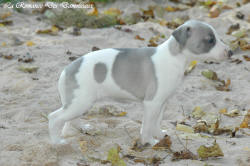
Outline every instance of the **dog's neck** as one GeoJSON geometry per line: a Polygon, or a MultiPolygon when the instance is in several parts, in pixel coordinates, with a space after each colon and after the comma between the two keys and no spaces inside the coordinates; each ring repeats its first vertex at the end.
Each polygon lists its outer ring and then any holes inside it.
{"type": "Polygon", "coordinates": [[[173,36],[169,36],[171,37],[166,41],[160,45],[159,44],[158,49],[162,51],[163,52],[165,53],[160,55],[163,56],[171,56],[176,59],[178,59],[178,60],[184,67],[184,68],[186,67],[188,62],[187,61],[188,57],[183,53],[181,48],[180,48],[179,44],[175,39],[173,36]]]}

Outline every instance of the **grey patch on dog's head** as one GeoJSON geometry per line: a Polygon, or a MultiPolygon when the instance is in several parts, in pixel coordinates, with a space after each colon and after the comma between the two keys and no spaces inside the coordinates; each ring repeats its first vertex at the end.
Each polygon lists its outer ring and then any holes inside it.
{"type": "Polygon", "coordinates": [[[79,86],[76,79],[76,72],[77,74],[83,61],[83,57],[80,57],[74,61],[65,68],[65,89],[66,105],[65,103],[64,108],[67,108],[71,103],[74,97],[74,93],[73,95],[75,89],[79,88],[79,86]]]}
{"type": "Polygon", "coordinates": [[[157,89],[157,80],[154,65],[152,61],[151,56],[156,52],[156,48],[133,48],[129,49],[116,49],[120,51],[116,57],[116,58],[113,65],[112,72],[112,76],[117,84],[119,85],[121,89],[125,90],[131,94],[139,99],[144,100],[152,100],[156,93],[157,89]]]}
{"type": "Polygon", "coordinates": [[[96,64],[95,63],[94,70],[94,76],[95,80],[99,83],[101,83],[105,80],[107,73],[107,68],[105,64],[100,62],[96,64]]]}
{"type": "Polygon", "coordinates": [[[211,27],[208,25],[202,22],[194,20],[189,20],[191,21],[188,21],[184,24],[176,29],[172,34],[176,40],[179,44],[181,49],[185,49],[185,48],[189,50],[193,53],[195,54],[199,54],[208,53],[216,44],[216,38],[214,33],[211,27]]]}

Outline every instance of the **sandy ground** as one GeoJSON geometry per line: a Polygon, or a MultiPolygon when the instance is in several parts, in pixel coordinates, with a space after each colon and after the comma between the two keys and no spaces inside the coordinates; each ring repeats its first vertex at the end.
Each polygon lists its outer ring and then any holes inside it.
{"type": "MultiPolygon", "coordinates": [[[[204,161],[198,160],[183,160],[172,162],[170,152],[161,152],[148,149],[141,152],[135,152],[130,149],[134,140],[139,137],[140,124],[143,113],[135,103],[122,105],[125,107],[117,107],[118,111],[122,110],[129,113],[123,117],[116,117],[102,113],[97,107],[87,115],[73,121],[71,126],[65,134],[69,141],[69,145],[55,147],[50,144],[48,132],[48,122],[45,116],[61,106],[59,95],[57,89],[57,83],[60,73],[66,65],[70,63],[69,56],[79,56],[91,51],[92,47],[107,48],[142,47],[147,46],[149,38],[156,34],[152,29],[166,35],[167,39],[173,30],[151,22],[141,22],[134,25],[126,25],[122,28],[129,28],[133,31],[129,33],[112,28],[92,29],[82,28],[80,36],[73,36],[61,31],[58,36],[36,35],[36,30],[51,27],[47,23],[37,20],[38,15],[18,13],[14,12],[10,19],[14,22],[13,26],[0,27],[0,42],[6,42],[6,46],[0,46],[0,53],[13,54],[15,58],[8,60],[0,57],[0,166],[68,166],[72,165],[83,166],[85,161],[90,165],[103,165],[90,159],[91,157],[105,160],[109,149],[117,144],[121,146],[123,154],[132,154],[143,157],[159,156],[165,159],[159,165],[232,165],[247,166],[250,162],[250,136],[238,131],[235,138],[231,138],[227,135],[212,136],[210,135],[206,138],[176,130],[174,122],[179,122],[189,116],[195,106],[201,106],[206,113],[218,115],[218,111],[223,108],[240,110],[240,114],[244,115],[250,107],[250,62],[244,61],[241,55],[250,55],[249,52],[238,52],[235,56],[243,61],[239,64],[231,63],[227,61],[217,64],[207,64],[200,62],[195,69],[187,76],[175,95],[169,101],[162,123],[162,128],[167,130],[173,143],[172,147],[175,151],[182,150],[183,147],[178,138],[185,144],[185,139],[188,135],[187,148],[195,154],[199,146],[213,142],[215,138],[224,153],[224,157],[208,159],[204,161]],[[216,90],[207,79],[200,75],[204,69],[211,69],[217,72],[218,76],[223,79],[231,78],[231,91],[225,92],[216,90]],[[40,67],[37,72],[30,74],[19,71],[18,67],[23,65],[40,67]],[[25,44],[18,46],[12,45],[14,35],[23,41],[32,41],[36,44],[29,48],[25,44]],[[35,62],[25,64],[17,60],[19,55],[25,55],[28,51],[33,58],[35,62]],[[80,142],[87,142],[86,151],[80,148],[80,142]],[[135,35],[139,35],[145,38],[145,41],[135,40],[135,35]],[[66,54],[67,50],[72,51],[71,55],[66,54]]],[[[235,17],[236,11],[242,11],[246,16],[250,14],[250,3],[241,7],[225,11],[218,17],[213,19],[209,18],[205,9],[197,7],[184,12],[177,12],[181,15],[186,14],[193,18],[203,20],[213,25],[225,42],[234,38],[225,34],[230,25],[237,22],[243,27],[250,29],[250,24],[235,17]]],[[[239,126],[244,116],[231,118],[221,115],[221,126],[239,126]]],[[[125,11],[131,11],[140,8],[118,1],[112,5],[125,11]]],[[[125,158],[126,165],[144,165],[125,158]]],[[[165,16],[166,20],[174,16],[170,14],[165,16]]],[[[147,6],[152,2],[148,2],[141,5],[141,7],[147,6]]],[[[1,8],[0,13],[8,11],[1,8]]],[[[192,119],[185,122],[192,124],[192,119]]],[[[243,131],[249,132],[249,128],[243,131]]]]}

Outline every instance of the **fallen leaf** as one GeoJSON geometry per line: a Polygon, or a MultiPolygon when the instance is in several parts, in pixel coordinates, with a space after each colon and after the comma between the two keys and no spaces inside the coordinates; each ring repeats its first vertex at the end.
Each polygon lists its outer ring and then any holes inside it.
{"type": "Polygon", "coordinates": [[[191,152],[192,151],[186,150],[181,150],[183,151],[174,152],[171,160],[174,161],[182,160],[183,159],[187,159],[196,160],[197,158],[198,157],[191,152]]]}
{"type": "Polygon", "coordinates": [[[205,113],[202,109],[201,107],[197,106],[196,106],[192,112],[192,117],[196,119],[200,119],[201,117],[205,115],[205,113]]]}
{"type": "Polygon", "coordinates": [[[219,6],[216,5],[212,7],[209,11],[209,17],[214,18],[219,16],[221,12],[221,10],[219,6]]]}
{"type": "Polygon", "coordinates": [[[40,68],[35,66],[28,67],[24,66],[20,66],[19,69],[19,70],[27,73],[31,73],[38,72],[36,71],[40,68]]]}
{"type": "Polygon", "coordinates": [[[26,44],[29,48],[30,47],[34,45],[35,45],[35,43],[31,41],[27,41],[26,44]]]}
{"type": "Polygon", "coordinates": [[[224,81],[219,81],[222,82],[222,85],[219,85],[215,87],[217,90],[222,91],[230,91],[231,89],[229,87],[231,83],[231,80],[229,79],[228,78],[226,82],[224,81]]]}
{"type": "Polygon", "coordinates": [[[244,19],[244,14],[239,11],[236,13],[236,17],[240,19],[244,19]]]}
{"type": "Polygon", "coordinates": [[[180,124],[178,123],[176,126],[176,130],[177,130],[189,133],[194,133],[194,131],[192,127],[186,125],[180,124]]]}
{"type": "Polygon", "coordinates": [[[0,14],[0,18],[3,20],[6,19],[6,18],[11,16],[13,14],[10,12],[6,12],[8,13],[5,13],[1,15],[0,14]]]}
{"type": "Polygon", "coordinates": [[[197,61],[195,60],[191,62],[188,67],[184,73],[184,75],[186,75],[190,73],[196,66],[197,65],[197,61]]]}
{"type": "Polygon", "coordinates": [[[225,108],[221,109],[219,111],[220,114],[226,114],[227,113],[227,109],[225,108]]]}
{"type": "Polygon", "coordinates": [[[1,46],[6,47],[7,43],[6,45],[6,42],[2,42],[1,46]]]}
{"type": "Polygon", "coordinates": [[[240,128],[249,128],[250,130],[250,111],[249,109],[246,115],[245,115],[243,120],[241,124],[240,123],[240,128]]]}
{"type": "Polygon", "coordinates": [[[198,148],[197,151],[198,154],[200,158],[205,159],[209,158],[210,157],[217,157],[224,156],[224,155],[220,147],[216,142],[215,140],[212,146],[207,146],[203,145],[198,148]]]}
{"type": "Polygon", "coordinates": [[[88,145],[87,141],[79,141],[81,151],[84,155],[86,153],[88,149],[87,146],[88,145]]]}
{"type": "Polygon", "coordinates": [[[222,114],[225,115],[229,117],[235,117],[240,115],[240,113],[238,109],[234,109],[228,112],[222,114]]]}
{"type": "Polygon", "coordinates": [[[202,1],[201,4],[201,5],[205,5],[203,6],[210,8],[214,6],[217,2],[212,0],[204,0],[206,1],[202,1]]]}
{"type": "Polygon", "coordinates": [[[246,29],[242,29],[232,32],[232,36],[233,36],[237,38],[242,38],[246,36],[247,36],[247,32],[246,29]]]}
{"type": "Polygon", "coordinates": [[[23,62],[28,63],[33,61],[34,60],[32,56],[31,56],[29,52],[27,52],[27,53],[19,57],[18,59],[19,63],[20,61],[23,62]]]}
{"type": "Polygon", "coordinates": [[[245,51],[250,50],[250,44],[245,44],[244,46],[240,47],[243,51],[245,51]]]}
{"type": "Polygon", "coordinates": [[[242,60],[238,59],[233,59],[229,62],[238,64],[242,63],[242,60]]]}
{"type": "Polygon", "coordinates": [[[225,34],[229,34],[227,35],[232,34],[232,32],[237,30],[240,29],[240,24],[238,23],[234,24],[232,24],[228,29],[227,33],[225,34]]]}
{"type": "Polygon", "coordinates": [[[135,39],[140,40],[145,40],[145,39],[141,37],[138,35],[137,36],[136,34],[135,39]]]}
{"type": "Polygon", "coordinates": [[[0,24],[6,26],[13,25],[13,21],[11,20],[7,20],[5,21],[0,21],[0,24]]]}
{"type": "Polygon", "coordinates": [[[209,133],[209,127],[205,121],[199,121],[192,127],[194,128],[194,132],[197,133],[203,132],[204,133],[209,133]]]}
{"type": "Polygon", "coordinates": [[[35,33],[40,34],[44,34],[57,35],[59,30],[56,26],[52,26],[50,29],[40,30],[39,30],[35,33]]]}
{"type": "Polygon", "coordinates": [[[228,5],[223,5],[222,8],[224,10],[233,9],[233,7],[228,5]]]}
{"type": "Polygon", "coordinates": [[[143,14],[141,17],[145,20],[143,21],[146,21],[150,18],[154,18],[154,16],[155,18],[154,13],[152,8],[147,10],[142,9],[140,10],[144,13],[143,14]]]}
{"type": "Polygon", "coordinates": [[[101,49],[95,46],[93,46],[92,49],[92,51],[96,51],[101,49]]]}
{"type": "Polygon", "coordinates": [[[111,148],[108,152],[107,161],[110,161],[112,165],[113,166],[126,166],[126,163],[121,159],[119,154],[120,150],[120,149],[119,145],[117,148],[111,148]]]}
{"type": "Polygon", "coordinates": [[[99,13],[97,8],[94,4],[94,7],[92,11],[87,13],[89,16],[98,16],[99,13]]]}
{"type": "Polygon", "coordinates": [[[3,55],[3,58],[9,60],[13,59],[14,56],[11,54],[7,55],[3,55]]]}
{"type": "Polygon", "coordinates": [[[205,70],[207,71],[202,71],[201,74],[208,79],[213,80],[218,80],[218,76],[217,75],[214,71],[210,70],[205,70]]]}
{"type": "Polygon", "coordinates": [[[104,11],[105,16],[106,15],[108,15],[117,16],[122,14],[122,13],[119,9],[115,8],[110,8],[104,11]]]}
{"type": "Polygon", "coordinates": [[[127,114],[127,112],[123,112],[125,111],[121,112],[117,115],[120,116],[126,116],[127,114]]]}
{"type": "Polygon", "coordinates": [[[188,8],[183,8],[171,6],[168,6],[164,9],[169,12],[182,11],[187,9],[188,8]]]}
{"type": "Polygon", "coordinates": [[[167,135],[165,135],[163,139],[162,139],[156,144],[152,147],[152,149],[157,150],[165,150],[170,148],[172,143],[172,141],[171,141],[169,136],[167,135]]]}

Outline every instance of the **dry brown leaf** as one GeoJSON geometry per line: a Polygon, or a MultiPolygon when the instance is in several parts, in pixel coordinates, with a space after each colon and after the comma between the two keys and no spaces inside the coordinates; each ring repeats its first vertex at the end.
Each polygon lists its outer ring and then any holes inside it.
{"type": "Polygon", "coordinates": [[[13,14],[11,12],[7,12],[7,13],[2,14],[0,17],[2,20],[6,19],[6,18],[11,16],[13,14]]]}
{"type": "Polygon", "coordinates": [[[240,128],[249,128],[250,130],[250,110],[247,111],[249,112],[245,115],[243,120],[241,124],[240,123],[240,128]]]}
{"type": "Polygon", "coordinates": [[[14,56],[11,54],[7,55],[3,55],[3,58],[9,60],[13,59],[14,56]]]}
{"type": "Polygon", "coordinates": [[[230,91],[231,90],[229,86],[230,86],[231,82],[230,78],[229,80],[228,78],[226,82],[224,81],[219,81],[223,83],[222,85],[219,85],[215,87],[217,90],[222,91],[230,91]]]}
{"type": "Polygon", "coordinates": [[[219,16],[221,12],[221,10],[219,6],[213,6],[209,11],[209,17],[214,18],[219,16]]]}
{"type": "Polygon", "coordinates": [[[250,61],[250,57],[246,55],[243,55],[243,56],[246,61],[250,61]]]}
{"type": "Polygon", "coordinates": [[[169,136],[167,135],[165,135],[163,139],[162,139],[156,144],[152,147],[152,149],[157,150],[165,150],[170,148],[172,143],[169,136]]]}
{"type": "Polygon", "coordinates": [[[232,34],[232,32],[237,30],[240,29],[240,25],[241,24],[237,23],[232,25],[228,28],[228,30],[226,34],[229,34],[227,35],[232,34]]]}
{"type": "Polygon", "coordinates": [[[145,40],[145,39],[141,37],[138,35],[137,36],[136,34],[135,39],[140,40],[145,40]]]}
{"type": "Polygon", "coordinates": [[[224,10],[233,9],[233,7],[228,5],[223,5],[222,8],[224,10]]]}
{"type": "Polygon", "coordinates": [[[192,153],[192,152],[188,150],[184,150],[182,151],[174,152],[171,160],[174,161],[182,160],[183,159],[187,159],[196,160],[197,158],[197,156],[192,153]]]}
{"type": "Polygon", "coordinates": [[[245,51],[250,50],[250,44],[247,44],[243,46],[240,48],[245,51]]]}

